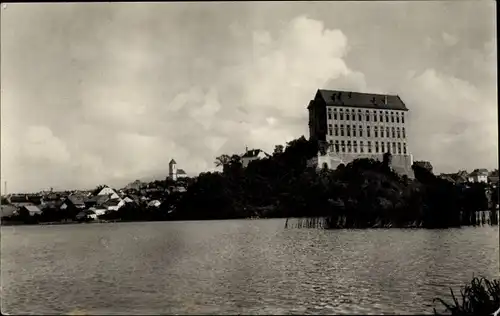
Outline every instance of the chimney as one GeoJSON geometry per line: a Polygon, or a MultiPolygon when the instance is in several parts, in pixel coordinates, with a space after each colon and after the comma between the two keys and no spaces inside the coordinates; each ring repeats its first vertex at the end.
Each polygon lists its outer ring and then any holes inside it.
{"type": "Polygon", "coordinates": [[[388,98],[386,94],[384,97],[384,104],[387,105],[387,100],[388,98]]]}

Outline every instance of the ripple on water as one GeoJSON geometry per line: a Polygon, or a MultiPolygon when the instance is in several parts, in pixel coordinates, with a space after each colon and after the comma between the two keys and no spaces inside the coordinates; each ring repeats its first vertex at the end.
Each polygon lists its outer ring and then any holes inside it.
{"type": "Polygon", "coordinates": [[[290,314],[381,314],[432,313],[432,298],[449,294],[448,286],[456,287],[469,280],[473,275],[496,276],[498,252],[498,230],[486,227],[427,231],[421,230],[348,230],[344,231],[284,230],[282,220],[257,221],[225,221],[162,223],[132,223],[89,225],[64,225],[48,227],[2,227],[2,311],[9,313],[50,314],[82,310],[90,314],[290,314]]]}

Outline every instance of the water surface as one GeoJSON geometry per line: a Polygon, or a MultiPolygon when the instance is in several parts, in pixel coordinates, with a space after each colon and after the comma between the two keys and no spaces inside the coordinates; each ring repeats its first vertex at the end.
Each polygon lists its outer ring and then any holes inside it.
{"type": "Polygon", "coordinates": [[[457,287],[470,280],[473,273],[493,277],[499,274],[498,228],[489,227],[436,230],[387,229],[326,231],[311,229],[284,229],[284,220],[236,220],[228,221],[128,223],[1,227],[2,312],[12,314],[26,313],[37,314],[67,313],[81,309],[88,313],[123,314],[271,314],[412,313],[432,313],[433,297],[449,295],[449,286],[457,287]]]}

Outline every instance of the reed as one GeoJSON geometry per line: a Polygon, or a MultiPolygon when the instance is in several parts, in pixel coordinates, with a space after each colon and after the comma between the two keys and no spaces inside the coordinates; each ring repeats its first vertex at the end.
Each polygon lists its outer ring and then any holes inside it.
{"type": "Polygon", "coordinates": [[[435,315],[443,315],[447,314],[456,315],[491,315],[497,311],[500,307],[500,281],[493,279],[491,281],[483,277],[473,277],[472,281],[464,286],[460,291],[460,297],[456,296],[451,288],[450,289],[452,301],[444,301],[443,299],[439,298],[434,299],[434,302],[439,302],[445,307],[444,314],[439,314],[434,307],[434,311],[435,315]]]}

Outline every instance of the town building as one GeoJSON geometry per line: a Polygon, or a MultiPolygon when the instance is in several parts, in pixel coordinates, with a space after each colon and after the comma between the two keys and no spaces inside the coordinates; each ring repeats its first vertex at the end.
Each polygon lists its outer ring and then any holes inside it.
{"type": "Polygon", "coordinates": [[[469,182],[478,183],[478,182],[487,183],[488,181],[488,170],[486,169],[475,169],[473,172],[468,175],[468,180],[469,182]]]}
{"type": "Polygon", "coordinates": [[[408,109],[399,96],[320,89],[308,106],[310,139],[318,141],[322,149],[313,163],[319,168],[335,169],[339,164],[347,164],[356,159],[365,158],[370,158],[382,161],[384,153],[392,153],[392,159],[391,166],[396,172],[413,177],[413,173],[411,167],[413,163],[413,158],[407,143],[408,136],[406,124],[408,120],[408,109]]]}
{"type": "Polygon", "coordinates": [[[182,169],[179,169],[178,170],[176,161],[174,159],[171,159],[170,163],[169,161],[169,174],[168,178],[174,181],[175,181],[180,178],[185,178],[187,177],[187,173],[182,169]]]}
{"type": "Polygon", "coordinates": [[[271,157],[272,156],[260,149],[256,149],[248,150],[248,148],[247,147],[245,152],[242,156],[241,154],[241,158],[242,168],[246,168],[251,161],[267,158],[271,157]]]}

